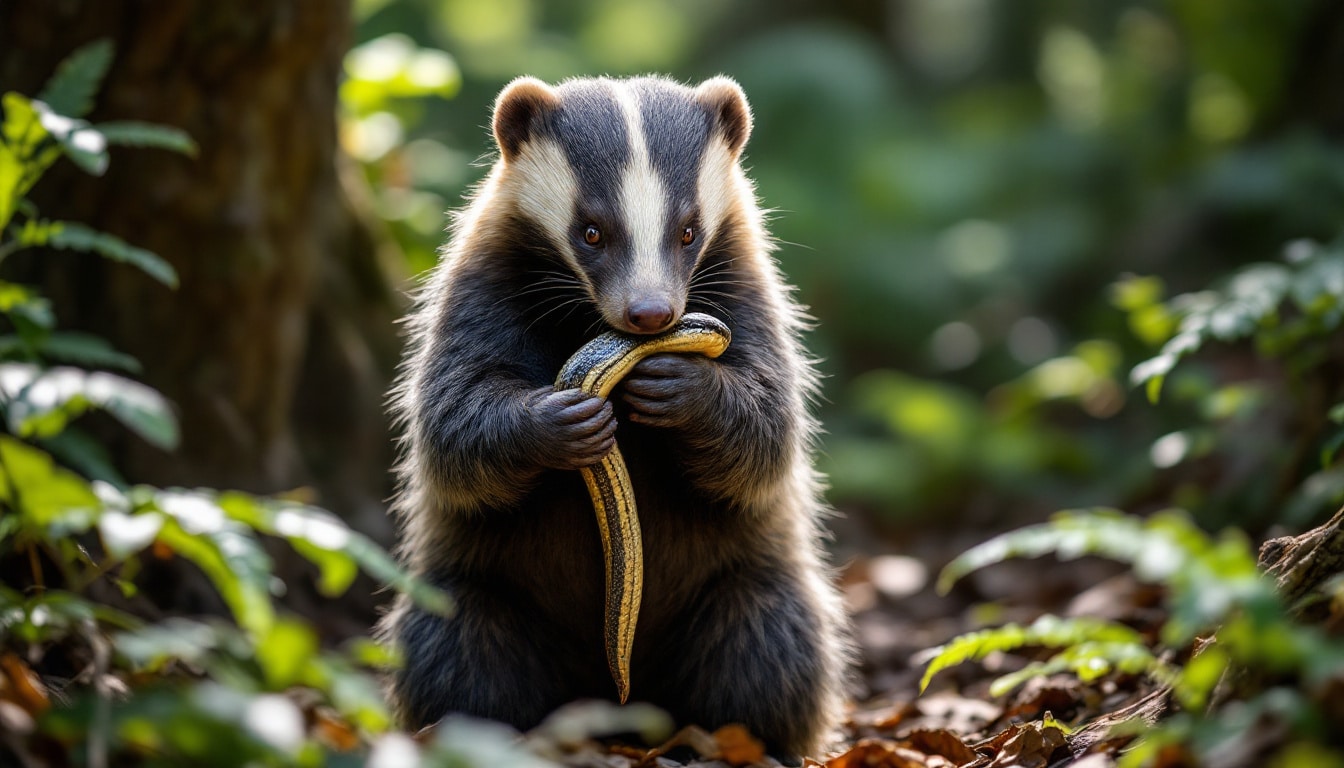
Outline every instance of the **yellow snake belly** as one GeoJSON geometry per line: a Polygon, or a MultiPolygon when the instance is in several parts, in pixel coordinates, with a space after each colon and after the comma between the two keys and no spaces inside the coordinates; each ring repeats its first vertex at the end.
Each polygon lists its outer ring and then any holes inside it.
{"type": "MultiPolygon", "coordinates": [[[[634,493],[624,459],[616,446],[597,464],[580,470],[594,505],[603,548],[605,567],[604,636],[608,665],[622,703],[628,699],[630,688],[630,661],[643,587],[643,549],[634,493]]],[[[554,384],[557,390],[578,388],[591,395],[605,399],[624,376],[645,357],[661,353],[698,353],[714,359],[724,352],[730,342],[730,330],[716,318],[700,313],[688,313],[668,331],[654,336],[641,336],[608,331],[584,345],[565,363],[554,384]]]]}

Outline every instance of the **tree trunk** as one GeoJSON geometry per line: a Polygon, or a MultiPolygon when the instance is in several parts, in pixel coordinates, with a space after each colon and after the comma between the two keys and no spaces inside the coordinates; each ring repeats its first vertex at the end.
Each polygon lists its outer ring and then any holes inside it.
{"type": "Polygon", "coordinates": [[[33,263],[63,325],[102,335],[144,363],[144,379],[176,403],[184,437],[180,449],[168,455],[123,432],[107,433],[118,464],[130,479],[164,485],[199,485],[271,493],[309,486],[317,501],[384,541],[390,536],[381,501],[387,494],[391,444],[381,402],[400,350],[393,322],[402,310],[399,275],[342,189],[336,140],[337,84],[351,25],[348,0],[174,0],[0,0],[0,88],[34,95],[59,61],[78,46],[103,36],[115,41],[117,55],[98,99],[93,121],[137,119],[182,127],[200,144],[197,158],[155,150],[114,148],[107,176],[91,178],[62,161],[34,189],[34,199],[44,216],[88,223],[162,255],[178,269],[182,286],[173,292],[130,269],[84,254],[40,253],[33,263]]]}

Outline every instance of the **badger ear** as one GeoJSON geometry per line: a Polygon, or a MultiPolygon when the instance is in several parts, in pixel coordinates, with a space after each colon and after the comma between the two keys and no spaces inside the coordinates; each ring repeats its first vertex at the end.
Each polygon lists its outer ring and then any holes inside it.
{"type": "Polygon", "coordinates": [[[746,143],[751,131],[752,119],[745,95],[739,85],[733,80],[725,76],[718,76],[702,82],[695,90],[697,100],[709,110],[715,126],[722,135],[734,156],[738,155],[746,143]]]}
{"type": "Polygon", "coordinates": [[[492,124],[494,137],[505,161],[514,159],[529,138],[539,116],[559,106],[559,97],[549,85],[533,77],[523,76],[513,80],[501,91],[495,102],[492,124]]]}

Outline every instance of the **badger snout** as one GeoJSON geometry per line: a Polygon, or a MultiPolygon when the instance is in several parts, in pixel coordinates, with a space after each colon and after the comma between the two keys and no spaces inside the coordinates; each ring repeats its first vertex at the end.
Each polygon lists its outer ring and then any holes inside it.
{"type": "Polygon", "coordinates": [[[671,301],[664,297],[640,297],[628,303],[624,315],[624,323],[627,331],[639,334],[654,334],[669,329],[676,319],[671,301]]]}

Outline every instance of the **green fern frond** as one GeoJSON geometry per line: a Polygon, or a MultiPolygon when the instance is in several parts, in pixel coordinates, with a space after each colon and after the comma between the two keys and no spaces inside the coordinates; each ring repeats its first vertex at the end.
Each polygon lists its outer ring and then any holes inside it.
{"type": "Polygon", "coordinates": [[[1149,648],[1141,642],[1117,641],[1086,641],[1068,647],[1048,660],[1029,664],[1022,669],[998,678],[991,683],[990,694],[1001,697],[1032,678],[1066,672],[1072,673],[1083,683],[1091,682],[1114,671],[1151,677],[1165,684],[1175,680],[1179,674],[1172,667],[1154,656],[1149,648]]]}
{"type": "Polygon", "coordinates": [[[1044,615],[1027,627],[1015,624],[964,634],[925,653],[933,656],[920,683],[921,693],[939,671],[969,661],[977,661],[994,652],[1010,651],[1027,646],[1062,648],[1088,643],[1108,645],[1130,645],[1143,646],[1142,636],[1131,628],[1117,623],[1090,618],[1063,619],[1052,615],[1044,615]]]}
{"type": "Polygon", "coordinates": [[[1058,513],[1048,522],[1023,528],[993,538],[968,550],[948,564],[939,575],[936,589],[944,595],[965,575],[993,564],[1016,558],[1031,558],[1053,553],[1066,560],[1086,555],[1099,555],[1126,562],[1133,562],[1142,547],[1142,521],[1113,509],[1098,508],[1089,510],[1071,510],[1058,513]]]}
{"type": "Polygon", "coordinates": [[[1174,297],[1161,309],[1166,315],[1179,319],[1179,329],[1161,348],[1157,355],[1136,365],[1131,371],[1130,380],[1134,386],[1144,386],[1150,402],[1157,403],[1165,378],[1181,359],[1197,351],[1208,341],[1230,342],[1253,337],[1262,353],[1273,357],[1294,344],[1301,331],[1281,328],[1279,309],[1286,301],[1295,304],[1307,324],[1318,334],[1331,332],[1344,322],[1344,250],[1339,243],[1326,247],[1303,241],[1298,244],[1304,252],[1289,264],[1273,263],[1252,264],[1240,270],[1218,288],[1174,297]]]}

